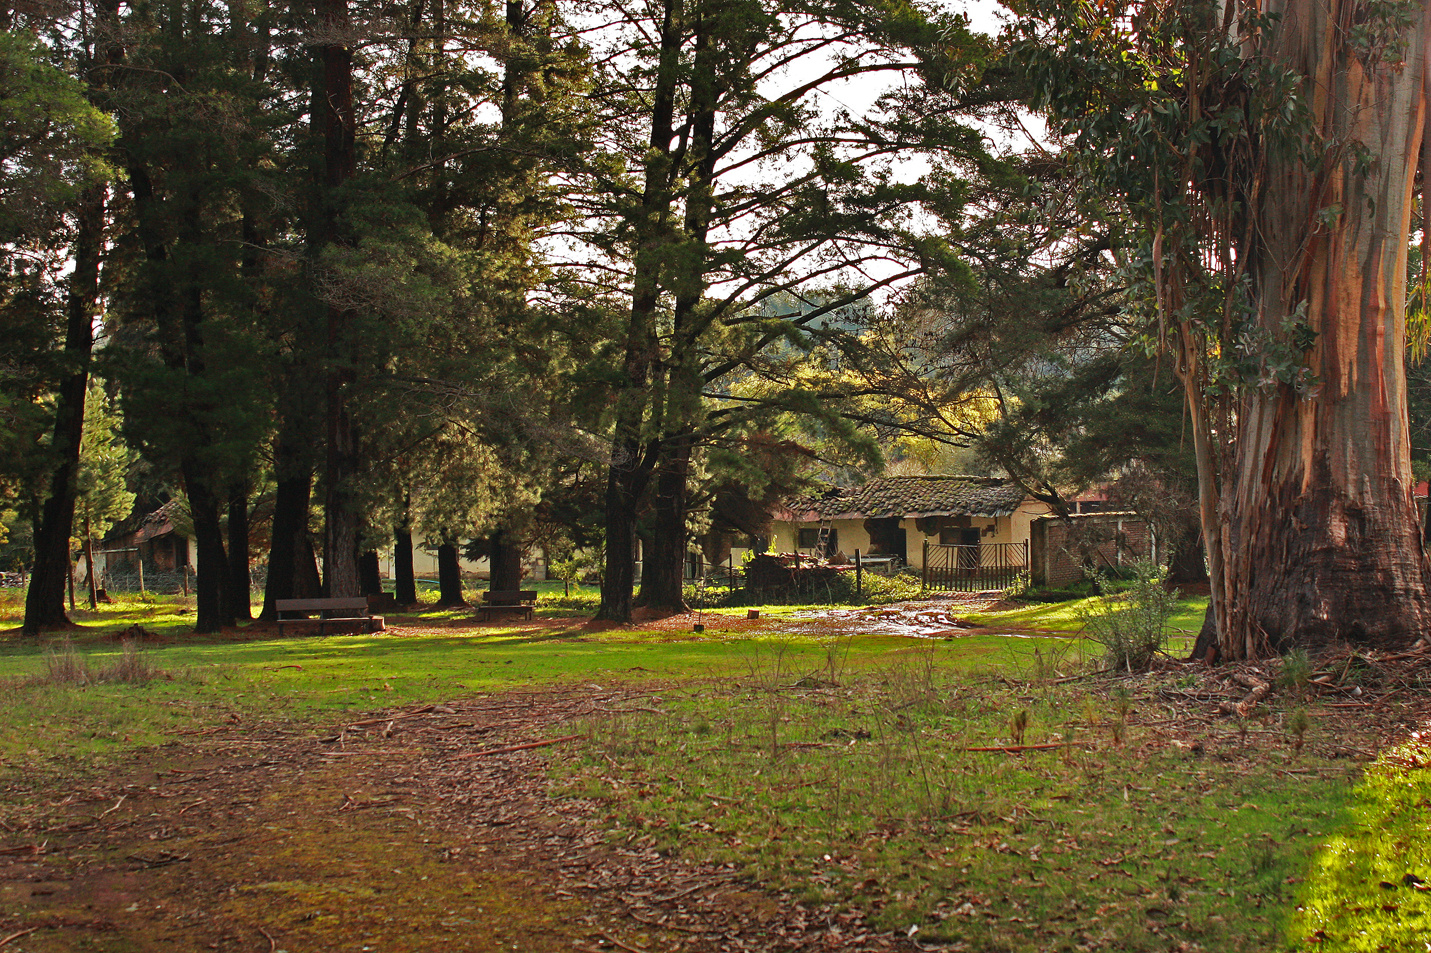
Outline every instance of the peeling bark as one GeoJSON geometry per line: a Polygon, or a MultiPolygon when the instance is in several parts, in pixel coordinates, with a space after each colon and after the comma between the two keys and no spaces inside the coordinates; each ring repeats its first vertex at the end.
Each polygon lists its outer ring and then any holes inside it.
{"type": "Polygon", "coordinates": [[[1359,7],[1350,0],[1279,0],[1263,7],[1282,16],[1269,55],[1303,76],[1321,137],[1336,150],[1322,168],[1312,169],[1294,157],[1270,156],[1258,206],[1258,241],[1249,254],[1260,326],[1278,340],[1286,340],[1288,323],[1304,320],[1316,337],[1305,358],[1318,383],[1305,394],[1284,383],[1248,391],[1242,401],[1235,473],[1227,494],[1226,618],[1220,619],[1219,647],[1225,658],[1251,658],[1296,646],[1315,648],[1342,641],[1380,647],[1400,645],[1423,633],[1431,619],[1428,566],[1412,497],[1404,367],[1406,272],[1415,176],[1426,116],[1425,83],[1428,10],[1408,33],[1404,65],[1368,59],[1352,45],[1342,21],[1359,7]],[[1364,145],[1371,162],[1359,162],[1352,143],[1364,145]]]}

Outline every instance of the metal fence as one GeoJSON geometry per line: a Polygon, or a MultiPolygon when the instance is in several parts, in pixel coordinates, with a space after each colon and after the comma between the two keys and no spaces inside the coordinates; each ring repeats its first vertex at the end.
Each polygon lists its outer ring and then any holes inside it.
{"type": "Polygon", "coordinates": [[[1026,577],[1029,567],[1027,542],[999,543],[984,543],[973,545],[934,544],[926,542],[924,546],[922,585],[925,590],[948,591],[979,591],[1007,589],[1026,577]]]}
{"type": "MultiPolygon", "coordinates": [[[[99,575],[100,586],[110,593],[131,593],[144,591],[160,594],[192,593],[197,581],[197,575],[192,571],[167,571],[151,570],[126,572],[108,569],[99,575]]],[[[263,591],[266,581],[266,572],[259,570],[250,573],[250,589],[257,592],[263,591]]]]}

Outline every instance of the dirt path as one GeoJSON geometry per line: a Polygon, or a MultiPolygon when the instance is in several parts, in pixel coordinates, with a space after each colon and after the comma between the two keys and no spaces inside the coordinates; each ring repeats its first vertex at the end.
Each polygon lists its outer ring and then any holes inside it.
{"type": "Polygon", "coordinates": [[[61,791],[54,781],[7,785],[0,805],[0,945],[5,953],[65,951],[472,951],[613,951],[876,950],[909,948],[900,937],[870,935],[856,916],[810,909],[743,885],[730,870],[664,857],[640,844],[607,844],[597,826],[598,803],[551,796],[541,764],[563,746],[483,753],[574,734],[586,716],[642,705],[646,691],[587,689],[499,695],[366,717],[326,731],[231,724],[178,745],[140,753],[115,776],[61,791]]]}

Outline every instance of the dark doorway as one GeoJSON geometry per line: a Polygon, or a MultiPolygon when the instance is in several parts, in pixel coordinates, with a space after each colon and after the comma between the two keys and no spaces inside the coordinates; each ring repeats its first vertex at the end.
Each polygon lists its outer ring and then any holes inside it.
{"type": "Polygon", "coordinates": [[[958,536],[958,569],[971,571],[976,570],[980,565],[980,545],[981,531],[977,528],[960,530],[958,536]]]}
{"type": "Polygon", "coordinates": [[[870,549],[866,555],[896,556],[902,564],[908,562],[907,549],[907,537],[899,516],[889,518],[872,518],[864,521],[864,528],[870,537],[870,549]]]}

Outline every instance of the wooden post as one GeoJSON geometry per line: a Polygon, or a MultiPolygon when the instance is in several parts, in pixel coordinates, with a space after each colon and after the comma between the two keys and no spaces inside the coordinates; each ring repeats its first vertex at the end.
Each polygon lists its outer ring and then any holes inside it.
{"type": "Polygon", "coordinates": [[[862,559],[860,550],[857,548],[854,553],[854,557],[856,577],[856,596],[862,596],[862,559]]]}
{"type": "Polygon", "coordinates": [[[94,573],[94,567],[92,543],[92,533],[89,508],[86,503],[84,517],[85,539],[84,549],[88,576],[88,594],[90,608],[92,612],[97,609],[97,585],[94,573]]]}
{"type": "Polygon", "coordinates": [[[923,542],[921,574],[922,572],[922,590],[927,590],[929,583],[929,562],[928,557],[929,545],[927,537],[923,542]]]}
{"type": "Polygon", "coordinates": [[[138,573],[139,579],[139,588],[140,592],[145,592],[145,587],[142,554],[142,548],[137,550],[138,573]]]}

